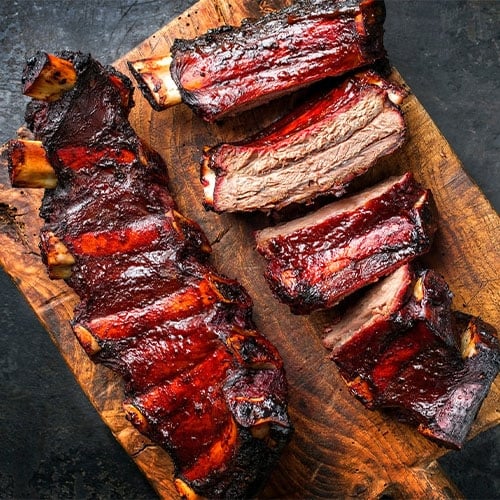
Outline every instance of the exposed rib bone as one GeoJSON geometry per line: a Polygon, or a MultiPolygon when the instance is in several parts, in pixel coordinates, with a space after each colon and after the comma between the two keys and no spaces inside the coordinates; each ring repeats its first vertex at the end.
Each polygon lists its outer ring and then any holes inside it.
{"type": "Polygon", "coordinates": [[[39,188],[52,189],[57,185],[57,178],[54,170],[47,158],[45,150],[42,145],[41,141],[28,140],[22,139],[17,139],[7,142],[7,155],[8,167],[11,183],[13,187],[39,188]]]}
{"type": "Polygon", "coordinates": [[[68,279],[71,275],[72,267],[75,263],[75,259],[66,246],[54,233],[47,231],[40,234],[40,243],[42,252],[42,256],[47,266],[50,279],[68,279]]]}
{"type": "Polygon", "coordinates": [[[23,89],[24,94],[35,99],[52,102],[60,99],[65,92],[73,88],[77,79],[76,71],[72,63],[66,59],[62,59],[52,54],[40,52],[29,60],[22,77],[23,89]]]}
{"type": "Polygon", "coordinates": [[[175,82],[174,97],[181,96],[183,101],[205,120],[212,122],[258,106],[327,77],[338,76],[373,63],[385,57],[383,45],[383,24],[385,17],[385,8],[382,0],[354,0],[346,2],[333,2],[329,0],[316,0],[312,2],[295,2],[287,8],[266,15],[254,22],[246,22],[237,27],[221,26],[193,39],[175,39],[167,57],[129,62],[129,67],[145,96],[157,111],[169,106],[168,91],[175,82]]]}
{"type": "Polygon", "coordinates": [[[175,485],[181,497],[187,500],[200,500],[204,497],[201,497],[195,493],[193,489],[189,487],[187,483],[178,478],[176,478],[174,482],[175,485]]]}
{"type": "Polygon", "coordinates": [[[75,324],[77,325],[73,325],[73,330],[78,340],[89,356],[92,356],[98,353],[101,349],[101,348],[97,340],[91,332],[86,328],[79,324],[75,324]]]}
{"type": "MultiPolygon", "coordinates": [[[[52,278],[65,278],[80,300],[71,324],[79,341],[95,363],[101,363],[123,377],[127,399],[124,408],[130,421],[156,444],[172,454],[177,478],[196,494],[211,498],[252,497],[287,442],[291,429],[286,408],[287,386],[282,361],[276,349],[253,328],[251,299],[240,284],[217,273],[207,259],[211,247],[199,225],[178,213],[168,189],[167,168],[160,155],[147,147],[135,133],[127,119],[131,104],[132,85],[129,79],[109,66],[105,67],[84,53],[64,52],[60,55],[70,61],[79,75],[74,89],[55,102],[31,102],[25,115],[28,128],[42,142],[59,180],[55,188],[45,192],[40,214],[45,222],[41,229],[41,255],[52,278]],[[246,428],[269,417],[274,446],[256,439],[246,428]],[[233,329],[238,331],[240,350],[236,345],[233,329]],[[168,312],[179,320],[169,321],[168,312]],[[162,296],[167,300],[162,305],[157,303],[162,296]],[[175,297],[181,302],[168,303],[175,297]]],[[[26,81],[35,81],[49,56],[41,52],[26,70],[26,81]]]]}
{"type": "Polygon", "coordinates": [[[166,56],[158,59],[150,58],[127,63],[129,68],[136,79],[142,91],[154,109],[159,110],[181,103],[182,99],[178,88],[171,76],[170,71],[170,67],[172,60],[171,55],[166,56]]]}

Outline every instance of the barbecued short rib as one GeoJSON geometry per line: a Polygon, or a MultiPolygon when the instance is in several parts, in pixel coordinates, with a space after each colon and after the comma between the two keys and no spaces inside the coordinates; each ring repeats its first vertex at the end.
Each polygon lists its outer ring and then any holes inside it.
{"type": "Polygon", "coordinates": [[[299,0],[289,7],[266,15],[256,21],[244,21],[240,27],[222,26],[192,40],[176,39],[168,57],[129,62],[129,66],[143,93],[155,109],[160,110],[179,101],[170,97],[170,93],[178,94],[198,114],[207,121],[213,121],[262,104],[324,78],[340,75],[383,59],[386,55],[383,45],[383,25],[385,18],[384,0],[299,0]]]}
{"type": "Polygon", "coordinates": [[[401,265],[425,253],[430,249],[437,226],[437,216],[431,192],[418,184],[410,172],[398,177],[392,177],[353,196],[335,201],[304,217],[255,232],[257,250],[267,259],[266,277],[274,294],[296,314],[309,313],[313,310],[332,307],[347,296],[389,274],[401,265]]]}
{"type": "Polygon", "coordinates": [[[28,63],[23,80],[30,90],[53,71],[52,64],[75,69],[75,81],[61,93],[42,101],[39,97],[28,106],[26,120],[38,141],[25,146],[44,149],[49,163],[46,170],[58,179],[56,187],[45,191],[41,213],[45,223],[41,231],[41,253],[52,278],[64,277],[81,299],[74,312],[73,330],[92,360],[102,363],[124,376],[126,396],[124,406],[128,419],[143,433],[171,453],[175,466],[175,483],[181,495],[232,498],[252,496],[261,487],[290,436],[291,427],[287,413],[287,387],[282,360],[274,346],[257,331],[252,320],[252,301],[240,283],[219,274],[208,261],[211,248],[199,225],[178,213],[168,189],[167,169],[161,158],[137,137],[127,118],[133,104],[131,81],[110,67],[104,67],[87,55],[67,51],[55,56],[39,53],[28,63]]]}
{"type": "Polygon", "coordinates": [[[415,426],[424,435],[450,448],[460,448],[487,393],[500,368],[500,347],[494,329],[478,318],[451,310],[452,295],[444,279],[433,270],[415,268],[407,263],[373,286],[361,300],[352,305],[339,322],[329,327],[323,341],[351,392],[369,409],[382,409],[415,426]]]}
{"type": "Polygon", "coordinates": [[[204,187],[204,206],[218,212],[226,212],[280,209],[290,204],[307,202],[322,194],[343,195],[350,182],[367,171],[380,157],[390,154],[403,144],[406,129],[403,116],[397,105],[401,103],[407,93],[400,87],[391,83],[375,72],[371,70],[362,72],[343,80],[325,95],[306,103],[255,136],[236,143],[225,143],[204,149],[201,170],[201,181],[204,187]]]}

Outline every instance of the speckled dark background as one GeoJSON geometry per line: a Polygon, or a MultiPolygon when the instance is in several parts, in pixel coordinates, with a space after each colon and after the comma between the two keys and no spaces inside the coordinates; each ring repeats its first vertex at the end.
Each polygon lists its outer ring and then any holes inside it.
{"type": "MultiPolygon", "coordinates": [[[[125,498],[156,498],[152,489],[109,432],[84,396],[46,333],[9,278],[0,271],[0,498],[125,498]]],[[[497,210],[500,205],[499,184],[500,134],[499,126],[500,36],[500,0],[386,0],[388,15],[386,23],[386,46],[392,63],[397,67],[463,162],[467,172],[479,185],[497,210]]],[[[90,52],[102,62],[110,63],[127,52],[193,3],[186,0],[89,0],[81,2],[66,0],[0,0],[0,144],[12,137],[22,120],[25,100],[20,93],[20,76],[24,60],[39,48],[50,51],[68,49],[90,52]]],[[[462,452],[449,452],[440,462],[468,499],[500,499],[500,432],[498,427],[468,443],[462,452]]]]}

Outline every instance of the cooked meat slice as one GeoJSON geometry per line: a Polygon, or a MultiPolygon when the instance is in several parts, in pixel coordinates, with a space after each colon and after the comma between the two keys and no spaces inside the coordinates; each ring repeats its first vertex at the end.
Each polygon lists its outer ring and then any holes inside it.
{"type": "MultiPolygon", "coordinates": [[[[369,407],[377,406],[379,395],[397,371],[398,366],[403,364],[420,348],[418,342],[408,343],[400,342],[401,333],[419,322],[425,322],[430,333],[440,341],[454,338],[451,314],[451,304],[452,296],[446,283],[440,275],[431,270],[415,271],[412,264],[405,264],[394,272],[371,287],[361,300],[357,302],[345,313],[340,322],[329,327],[323,341],[324,346],[331,350],[331,356],[352,391],[369,407]],[[396,342],[400,343],[398,350],[391,348],[396,342]],[[389,351],[393,352],[391,356],[386,356],[389,351]],[[429,312],[430,306],[434,311],[429,312]]],[[[457,351],[457,345],[455,340],[451,345],[457,351]]]]}
{"type": "MultiPolygon", "coordinates": [[[[173,454],[176,472],[175,482],[181,495],[212,497],[244,497],[256,494],[292,433],[286,407],[287,390],[282,361],[277,351],[253,326],[251,299],[240,284],[219,274],[208,261],[211,248],[199,225],[179,214],[168,191],[166,167],[159,155],[148,148],[136,135],[127,119],[131,104],[131,83],[123,76],[80,53],[62,52],[58,57],[41,53],[29,62],[24,83],[38,98],[46,93],[47,99],[28,106],[27,119],[36,140],[35,148],[43,147],[44,155],[37,154],[36,176],[27,175],[30,180],[44,172],[57,182],[45,193],[41,214],[45,221],[41,231],[41,253],[52,277],[63,277],[80,297],[72,324],[76,337],[93,360],[117,371],[125,379],[125,414],[136,427],[173,454]],[[54,60],[58,67],[76,71],[73,85],[58,90],[58,79],[38,85],[35,80],[50,75],[54,60]],[[40,167],[41,161],[50,163],[50,168],[40,167]]],[[[11,176],[18,175],[13,167],[11,176]]]]}
{"type": "MultiPolygon", "coordinates": [[[[382,279],[370,288],[355,306],[353,310],[343,314],[339,321],[327,329],[323,342],[324,346],[334,352],[342,352],[342,348],[347,344],[356,346],[359,340],[367,337],[366,331],[375,330],[380,322],[385,322],[401,309],[407,301],[414,282],[414,277],[410,264],[404,264],[388,276],[382,279]]],[[[350,359],[349,354],[346,358],[350,359]]]]}
{"type": "Polygon", "coordinates": [[[451,310],[452,295],[443,277],[431,270],[415,270],[408,264],[373,286],[363,298],[348,309],[340,322],[328,327],[324,342],[349,389],[367,408],[388,410],[399,419],[415,425],[421,433],[451,448],[461,448],[477,412],[500,368],[500,352],[497,339],[491,328],[480,320],[451,310]]]}
{"type": "Polygon", "coordinates": [[[267,259],[266,277],[275,296],[288,305],[295,314],[308,313],[316,309],[331,307],[350,294],[390,273],[403,264],[430,250],[436,228],[436,215],[432,194],[417,183],[410,172],[400,177],[394,177],[351,197],[339,200],[299,219],[256,232],[257,250],[267,259]]]}
{"type": "Polygon", "coordinates": [[[283,10],[271,13],[254,22],[245,21],[239,28],[224,26],[191,40],[175,40],[169,56],[129,62],[129,66],[142,91],[155,109],[160,110],[182,100],[207,121],[213,121],[259,105],[326,77],[337,76],[372,63],[385,57],[383,45],[383,23],[385,19],[385,7],[382,0],[302,0],[283,10]]]}
{"type": "Polygon", "coordinates": [[[307,202],[322,194],[342,195],[351,181],[368,170],[380,157],[391,153],[403,143],[406,129],[402,114],[390,100],[401,102],[405,94],[404,90],[390,83],[372,71],[366,71],[346,79],[324,96],[306,103],[256,136],[237,143],[221,144],[204,150],[201,169],[201,181],[204,186],[204,206],[219,212],[224,212],[280,209],[290,204],[307,202]]]}
{"type": "MultiPolygon", "coordinates": [[[[472,347],[468,355],[444,344],[425,322],[419,322],[401,338],[400,345],[416,345],[420,347],[407,362],[399,366],[397,374],[390,381],[379,396],[379,407],[387,409],[396,414],[400,419],[414,424],[422,434],[446,446],[458,449],[462,446],[480,407],[500,369],[500,352],[497,338],[491,326],[472,316],[455,313],[455,334],[462,343],[473,336],[472,347]]],[[[400,348],[396,342],[391,346],[395,352],[400,348]]],[[[392,351],[387,353],[389,364],[392,351]]]]}

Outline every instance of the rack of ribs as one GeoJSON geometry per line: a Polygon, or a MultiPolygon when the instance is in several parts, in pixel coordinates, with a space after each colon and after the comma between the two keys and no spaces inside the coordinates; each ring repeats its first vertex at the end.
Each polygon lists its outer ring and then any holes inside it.
{"type": "Polygon", "coordinates": [[[80,298],[71,326],[88,356],[122,375],[125,382],[125,414],[136,428],[169,452],[175,464],[175,484],[181,496],[227,497],[232,498],[252,496],[262,485],[288,441],[292,430],[287,413],[287,386],[282,359],[272,344],[257,331],[252,319],[252,301],[240,283],[219,274],[209,262],[210,245],[198,224],[180,215],[168,190],[167,169],[160,156],[138,138],[127,119],[133,103],[131,83],[125,76],[81,53],[65,52],[56,55],[40,53],[28,61],[23,77],[24,93],[34,99],[27,105],[26,122],[33,134],[32,140],[12,140],[7,148],[12,186],[47,187],[40,212],[44,220],[40,241],[42,257],[52,278],[64,278],[80,298]]]}

